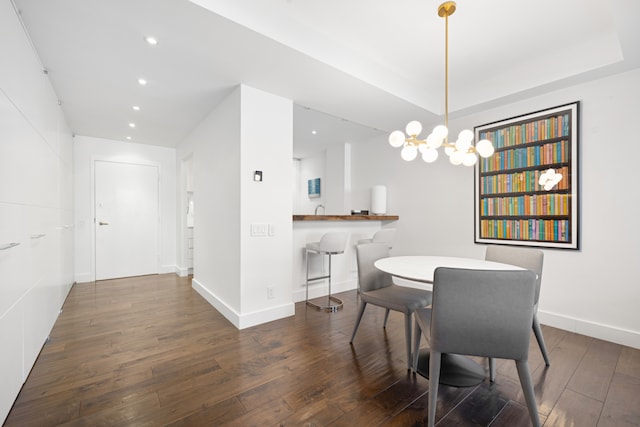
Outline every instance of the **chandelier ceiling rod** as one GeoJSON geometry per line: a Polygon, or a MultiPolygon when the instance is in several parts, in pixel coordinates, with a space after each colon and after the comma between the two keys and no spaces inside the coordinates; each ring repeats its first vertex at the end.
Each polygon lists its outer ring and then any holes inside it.
{"type": "MultiPolygon", "coordinates": [[[[448,129],[448,87],[449,83],[448,72],[449,57],[448,48],[448,17],[454,13],[456,9],[456,5],[454,1],[449,1],[440,5],[438,11],[438,15],[445,18],[445,125],[448,129]]],[[[447,141],[448,143],[448,136],[447,141]]]]}

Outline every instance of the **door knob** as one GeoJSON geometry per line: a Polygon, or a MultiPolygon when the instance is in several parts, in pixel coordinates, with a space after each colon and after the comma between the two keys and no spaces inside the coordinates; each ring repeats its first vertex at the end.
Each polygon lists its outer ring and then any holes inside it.
{"type": "Polygon", "coordinates": [[[101,226],[105,225],[109,225],[109,224],[108,222],[100,221],[99,224],[101,226]]]}

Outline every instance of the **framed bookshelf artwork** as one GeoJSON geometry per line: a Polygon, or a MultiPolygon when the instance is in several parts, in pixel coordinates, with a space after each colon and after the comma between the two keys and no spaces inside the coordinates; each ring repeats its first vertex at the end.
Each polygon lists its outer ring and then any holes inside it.
{"type": "Polygon", "coordinates": [[[475,167],[475,242],[569,249],[579,249],[579,164],[578,159],[579,137],[579,101],[475,127],[475,140],[489,139],[495,147],[495,152],[490,158],[480,158],[475,167]]]}

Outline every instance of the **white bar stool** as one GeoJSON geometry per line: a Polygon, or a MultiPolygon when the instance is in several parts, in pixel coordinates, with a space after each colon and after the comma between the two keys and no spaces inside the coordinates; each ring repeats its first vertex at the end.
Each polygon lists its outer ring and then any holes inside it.
{"type": "Polygon", "coordinates": [[[331,295],[331,263],[332,255],[342,254],[344,252],[349,233],[345,232],[327,232],[321,238],[319,242],[314,242],[306,244],[306,304],[320,311],[333,312],[337,311],[343,308],[343,302],[339,299],[331,295]],[[328,283],[329,287],[326,305],[317,304],[310,301],[308,296],[309,286],[309,282],[324,279],[328,279],[328,283]],[[309,253],[315,253],[323,255],[328,255],[329,259],[328,264],[328,273],[317,277],[309,278],[309,253]]]}

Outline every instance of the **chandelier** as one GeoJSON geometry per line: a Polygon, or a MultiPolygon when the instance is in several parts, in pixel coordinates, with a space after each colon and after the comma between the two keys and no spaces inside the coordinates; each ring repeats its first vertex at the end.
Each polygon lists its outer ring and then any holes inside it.
{"type": "Polygon", "coordinates": [[[445,152],[449,157],[450,162],[455,165],[473,166],[477,161],[477,155],[488,157],[494,153],[494,148],[492,142],[486,139],[478,141],[473,147],[474,133],[470,130],[464,130],[460,132],[455,143],[450,143],[448,137],[449,132],[448,127],[448,17],[456,11],[456,2],[448,1],[441,4],[438,9],[438,15],[445,18],[445,106],[444,125],[437,125],[425,139],[418,138],[422,130],[421,122],[415,121],[409,122],[406,127],[406,134],[398,129],[389,135],[389,142],[392,146],[397,148],[402,146],[401,157],[407,161],[414,160],[420,152],[424,161],[428,163],[434,162],[438,157],[438,148],[443,147],[445,152]]]}

